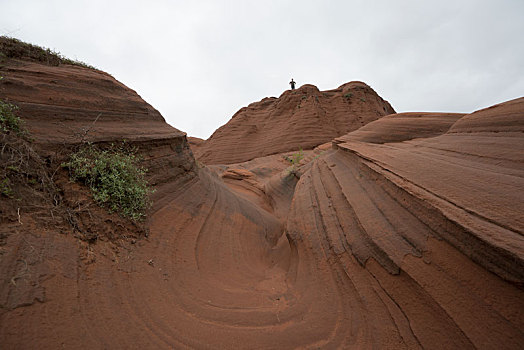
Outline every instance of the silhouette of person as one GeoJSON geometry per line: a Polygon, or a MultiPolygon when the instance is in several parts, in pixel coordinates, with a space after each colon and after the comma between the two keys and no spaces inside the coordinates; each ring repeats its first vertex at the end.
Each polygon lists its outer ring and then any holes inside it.
{"type": "Polygon", "coordinates": [[[291,89],[294,90],[295,88],[296,83],[293,79],[293,77],[289,83],[291,85],[291,89]]]}

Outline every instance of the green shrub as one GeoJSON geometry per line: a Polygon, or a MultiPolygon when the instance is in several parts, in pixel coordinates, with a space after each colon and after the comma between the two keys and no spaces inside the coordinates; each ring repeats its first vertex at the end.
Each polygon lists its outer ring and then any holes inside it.
{"type": "Polygon", "coordinates": [[[94,199],[102,206],[108,207],[111,212],[117,212],[136,221],[143,219],[146,211],[151,205],[149,196],[152,192],[145,178],[146,170],[139,165],[139,159],[136,154],[136,150],[126,150],[125,146],[117,147],[112,146],[109,150],[100,150],[91,144],[87,144],[78,151],[72,154],[69,161],[61,165],[69,169],[71,180],[81,182],[90,187],[94,199]]]}
{"type": "Polygon", "coordinates": [[[11,104],[0,101],[0,131],[4,133],[13,132],[19,134],[23,133],[22,123],[19,117],[15,115],[15,110],[16,112],[17,107],[11,104]]]}
{"type": "Polygon", "coordinates": [[[283,154],[283,158],[294,166],[299,164],[302,159],[303,159],[304,155],[303,150],[300,148],[298,152],[294,153],[291,157],[284,155],[283,154]]]}
{"type": "Polygon", "coordinates": [[[0,194],[10,198],[12,198],[13,194],[13,190],[12,190],[10,182],[8,178],[4,178],[1,182],[0,180],[0,194]]]}
{"type": "Polygon", "coordinates": [[[291,166],[287,169],[287,175],[293,175],[297,177],[298,177],[298,166],[300,162],[304,157],[304,154],[302,149],[300,148],[299,150],[290,157],[286,156],[284,156],[285,159],[290,162],[291,166]]]}
{"type": "Polygon", "coordinates": [[[300,148],[298,152],[293,154],[290,162],[291,162],[292,165],[298,165],[303,158],[304,156],[303,150],[300,148]]]}

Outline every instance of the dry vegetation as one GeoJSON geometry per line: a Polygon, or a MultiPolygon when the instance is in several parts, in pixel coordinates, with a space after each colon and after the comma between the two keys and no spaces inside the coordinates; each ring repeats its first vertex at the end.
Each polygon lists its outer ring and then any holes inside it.
{"type": "Polygon", "coordinates": [[[96,68],[81,61],[69,59],[57,52],[48,48],[44,48],[33,44],[23,42],[17,39],[4,36],[0,36],[0,61],[7,58],[28,60],[40,62],[52,66],[58,66],[64,64],[74,65],[92,69],[96,68]]]}

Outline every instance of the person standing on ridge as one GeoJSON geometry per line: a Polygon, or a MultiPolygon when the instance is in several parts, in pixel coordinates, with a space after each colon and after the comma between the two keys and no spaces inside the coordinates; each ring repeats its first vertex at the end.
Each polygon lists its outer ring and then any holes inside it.
{"type": "Polygon", "coordinates": [[[295,89],[295,85],[296,83],[293,79],[293,77],[289,83],[291,85],[291,89],[293,90],[295,89]]]}

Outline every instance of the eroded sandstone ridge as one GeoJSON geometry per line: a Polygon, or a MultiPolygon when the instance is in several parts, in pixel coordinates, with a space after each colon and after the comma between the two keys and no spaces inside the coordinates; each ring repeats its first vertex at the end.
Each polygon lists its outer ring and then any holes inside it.
{"type": "Polygon", "coordinates": [[[299,149],[311,149],[334,138],[345,134],[394,111],[390,104],[382,99],[376,92],[363,82],[351,82],[332,90],[320,91],[314,85],[306,84],[295,90],[287,90],[278,98],[267,98],[240,109],[229,122],[215,131],[212,136],[201,145],[196,152],[196,157],[206,164],[224,164],[237,163],[264,156],[299,149]]]}
{"type": "MultiPolygon", "coordinates": [[[[20,208],[20,216],[2,213],[0,224],[0,342],[2,348],[66,348],[243,349],[334,348],[521,349],[524,343],[524,224],[522,220],[524,189],[524,97],[469,114],[403,113],[384,116],[366,112],[361,116],[369,123],[344,135],[336,135],[323,144],[321,136],[308,146],[280,135],[282,148],[268,149],[277,136],[266,134],[268,142],[250,146],[239,156],[244,162],[234,162],[234,154],[222,148],[219,156],[229,164],[204,165],[195,161],[184,134],[164,123],[162,117],[134,93],[103,72],[66,65],[52,66],[22,59],[3,62],[0,98],[19,103],[21,116],[34,136],[35,147],[45,158],[88,129],[93,142],[115,142],[125,138],[140,148],[157,191],[147,224],[150,236],[130,239],[115,232],[111,239],[79,240],[74,232],[41,217],[53,207],[37,207],[3,197],[1,201],[20,208]]],[[[208,141],[192,140],[200,152],[208,141]]]]}

